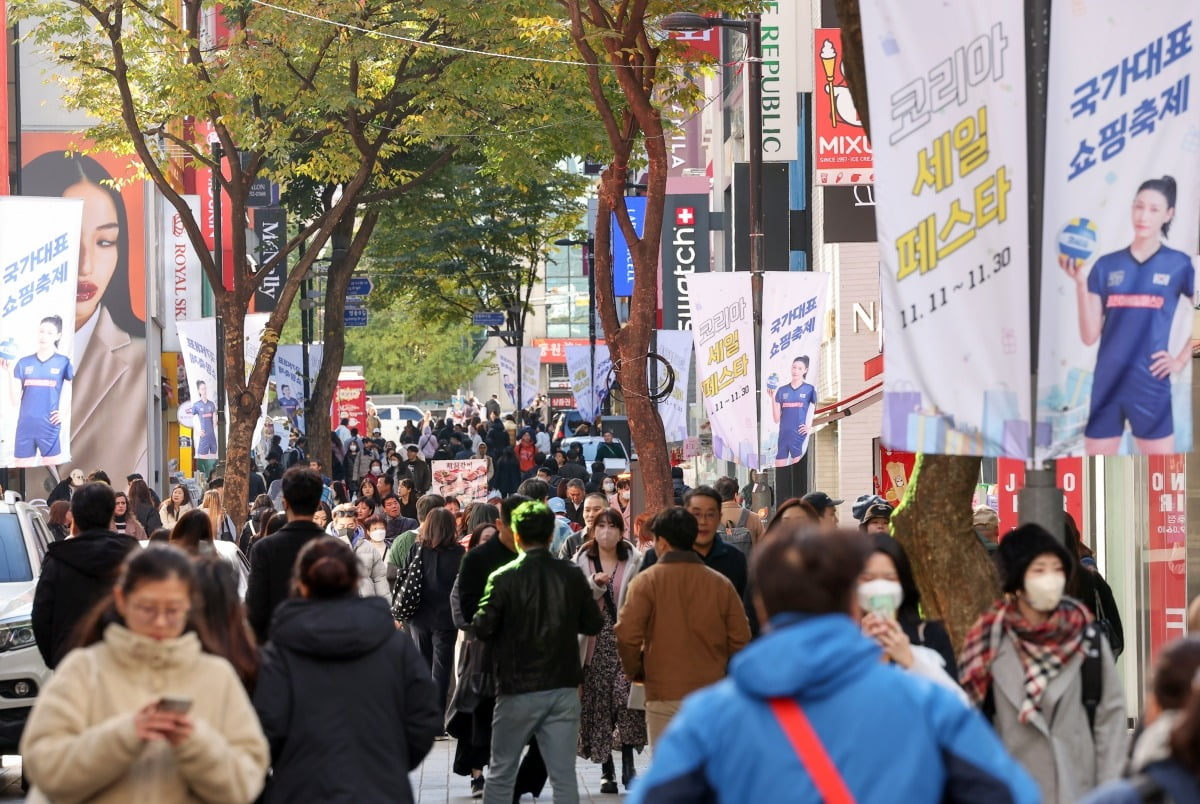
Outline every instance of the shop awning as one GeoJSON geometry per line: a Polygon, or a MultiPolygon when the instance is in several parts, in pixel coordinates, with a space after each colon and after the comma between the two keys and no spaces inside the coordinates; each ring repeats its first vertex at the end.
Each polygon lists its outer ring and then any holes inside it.
{"type": "Polygon", "coordinates": [[[882,382],[878,382],[861,390],[856,393],[834,403],[817,409],[814,414],[813,427],[817,428],[846,417],[862,409],[878,402],[882,396],[882,382]]]}

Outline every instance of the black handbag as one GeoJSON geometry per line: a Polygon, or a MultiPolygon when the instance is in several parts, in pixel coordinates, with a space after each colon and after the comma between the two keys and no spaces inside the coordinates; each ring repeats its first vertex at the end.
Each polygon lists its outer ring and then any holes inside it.
{"type": "Polygon", "coordinates": [[[423,574],[422,545],[416,544],[410,553],[407,565],[399,570],[393,589],[391,610],[393,618],[404,623],[410,622],[420,608],[422,597],[423,574]]]}

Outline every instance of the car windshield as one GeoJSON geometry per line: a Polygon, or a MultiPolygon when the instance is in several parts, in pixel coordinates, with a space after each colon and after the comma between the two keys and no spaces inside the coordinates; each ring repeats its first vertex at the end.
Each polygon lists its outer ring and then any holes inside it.
{"type": "Polygon", "coordinates": [[[33,580],[33,572],[17,514],[0,514],[0,583],[7,583],[33,580]]]}

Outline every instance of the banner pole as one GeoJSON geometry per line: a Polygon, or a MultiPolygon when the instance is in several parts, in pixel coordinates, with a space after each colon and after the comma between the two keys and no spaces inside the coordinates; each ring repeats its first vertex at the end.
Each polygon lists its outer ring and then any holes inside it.
{"type": "Polygon", "coordinates": [[[1026,0],[1025,10],[1027,34],[1025,40],[1027,116],[1029,302],[1030,306],[1031,425],[1029,439],[1029,457],[1025,488],[1018,493],[1018,520],[1020,524],[1037,523],[1059,539],[1063,540],[1063,492],[1058,488],[1055,461],[1047,460],[1040,467],[1034,457],[1037,443],[1037,406],[1040,306],[1042,267],[1043,220],[1048,92],[1051,0],[1026,0]]]}

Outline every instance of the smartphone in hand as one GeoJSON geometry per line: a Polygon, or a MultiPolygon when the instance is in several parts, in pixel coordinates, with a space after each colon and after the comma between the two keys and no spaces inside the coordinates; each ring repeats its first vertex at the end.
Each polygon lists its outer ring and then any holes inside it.
{"type": "Polygon", "coordinates": [[[192,699],[183,697],[163,697],[158,702],[156,707],[159,711],[180,714],[186,714],[190,709],[192,705],[192,699]]]}

